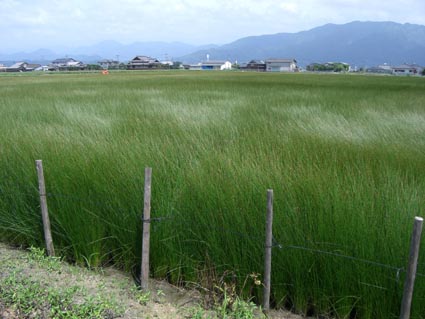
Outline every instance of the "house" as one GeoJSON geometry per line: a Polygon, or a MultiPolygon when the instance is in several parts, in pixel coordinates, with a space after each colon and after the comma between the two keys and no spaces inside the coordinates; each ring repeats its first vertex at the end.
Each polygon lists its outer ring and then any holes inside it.
{"type": "Polygon", "coordinates": [[[379,65],[374,67],[370,67],[365,70],[367,72],[365,73],[383,74],[393,74],[393,68],[385,64],[383,65],[379,65]]]}
{"type": "Polygon", "coordinates": [[[423,73],[424,68],[416,64],[403,64],[392,68],[393,70],[393,74],[398,75],[421,75],[422,71],[423,73]]]}
{"type": "Polygon", "coordinates": [[[25,66],[26,70],[27,71],[38,71],[41,66],[41,64],[33,63],[27,63],[26,68],[25,66]]]}
{"type": "Polygon", "coordinates": [[[294,59],[280,59],[270,58],[272,59],[268,59],[265,61],[266,67],[266,71],[269,72],[297,72],[298,70],[297,61],[294,59]]]}
{"type": "Polygon", "coordinates": [[[83,70],[87,67],[86,66],[85,64],[79,61],[75,60],[71,58],[61,58],[59,59],[53,60],[49,66],[49,70],[53,71],[57,70],[61,71],[76,70],[83,70]]]}
{"type": "Polygon", "coordinates": [[[33,64],[25,62],[18,62],[16,63],[15,63],[9,67],[6,68],[6,72],[28,72],[33,71],[41,66],[40,64],[33,64]]]}
{"type": "Polygon", "coordinates": [[[212,61],[208,60],[209,61],[202,61],[200,65],[200,68],[203,70],[229,70],[233,67],[232,66],[231,62],[227,61],[223,61],[215,60],[217,61],[211,60],[212,61]]]}
{"type": "Polygon", "coordinates": [[[33,70],[36,71],[48,71],[48,68],[50,68],[46,65],[41,65],[35,69],[33,70]]]}
{"type": "Polygon", "coordinates": [[[266,70],[266,64],[264,61],[256,60],[251,60],[251,61],[244,65],[240,67],[240,69],[246,71],[250,71],[265,72],[266,70]]]}
{"type": "Polygon", "coordinates": [[[17,62],[12,65],[6,68],[6,72],[24,72],[27,64],[26,62],[17,62]]]}
{"type": "Polygon", "coordinates": [[[195,64],[185,65],[185,69],[192,70],[202,70],[202,63],[197,63],[199,64],[195,64]]]}
{"type": "Polygon", "coordinates": [[[119,67],[119,61],[107,59],[103,59],[103,60],[98,61],[98,64],[104,69],[118,69],[119,67]]]}
{"type": "Polygon", "coordinates": [[[163,60],[165,61],[160,61],[161,64],[166,68],[171,68],[174,64],[174,62],[170,60],[163,60]]]}
{"type": "Polygon", "coordinates": [[[145,56],[137,56],[131,60],[127,65],[127,69],[132,70],[144,70],[157,69],[161,69],[162,65],[159,60],[151,57],[145,56]]]}
{"type": "Polygon", "coordinates": [[[266,67],[266,71],[269,72],[298,72],[297,60],[293,59],[278,59],[270,58],[272,59],[268,59],[265,61],[266,67]]]}
{"type": "Polygon", "coordinates": [[[382,64],[377,66],[379,67],[379,68],[387,70],[391,70],[392,72],[392,66],[386,63],[382,64]]]}

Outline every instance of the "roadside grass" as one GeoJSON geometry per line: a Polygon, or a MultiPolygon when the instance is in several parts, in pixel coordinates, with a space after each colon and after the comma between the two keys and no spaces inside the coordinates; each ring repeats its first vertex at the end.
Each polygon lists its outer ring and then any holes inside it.
{"type": "MultiPolygon", "coordinates": [[[[152,215],[163,219],[152,222],[151,271],[153,276],[178,284],[213,281],[209,277],[219,278],[229,270],[237,274],[230,280],[240,289],[240,296],[257,302],[261,300],[262,291],[242,284],[251,272],[262,273],[266,189],[274,188],[274,237],[283,248],[273,250],[272,285],[273,304],[304,314],[323,314],[343,318],[396,318],[399,310],[413,216],[422,215],[425,202],[425,82],[420,78],[405,78],[335,75],[157,72],[122,72],[103,77],[97,74],[11,77],[0,77],[1,100],[0,173],[0,240],[17,244],[42,246],[42,229],[39,215],[34,160],[43,159],[54,240],[57,250],[66,260],[95,268],[109,263],[130,272],[137,268],[140,261],[143,172],[145,165],[153,168],[152,215]],[[401,272],[364,263],[360,259],[400,268],[401,272]],[[336,255],[352,256],[357,260],[342,259],[336,255]],[[335,255],[323,255],[316,251],[327,251],[335,255]],[[292,247],[304,247],[311,250],[300,250],[292,247]]],[[[424,312],[425,280],[418,276],[412,318],[419,319],[424,312]]],[[[425,265],[420,262],[419,273],[425,273],[425,265]]]]}
{"type": "Polygon", "coordinates": [[[19,318],[56,318],[60,319],[73,318],[91,318],[95,319],[114,318],[124,313],[123,308],[114,300],[110,299],[106,296],[89,294],[83,285],[76,283],[73,285],[57,285],[50,283],[44,278],[39,278],[25,271],[22,262],[28,263],[35,272],[40,268],[48,272],[62,273],[63,269],[62,261],[56,257],[46,257],[43,249],[30,247],[29,252],[21,263],[17,260],[1,263],[2,271],[0,278],[0,310],[10,312],[12,317],[16,315],[19,318]]]}
{"type": "MultiPolygon", "coordinates": [[[[108,281],[106,279],[109,275],[104,274],[102,268],[94,270],[88,270],[69,265],[57,257],[47,257],[44,249],[30,247],[27,252],[11,253],[12,249],[3,248],[0,263],[1,272],[0,277],[0,317],[5,318],[52,318],[63,319],[70,318],[74,319],[87,318],[95,319],[130,318],[152,318],[156,317],[165,318],[174,318],[173,314],[166,311],[172,309],[178,314],[178,318],[244,319],[265,317],[261,314],[261,309],[251,302],[247,302],[232,294],[228,295],[225,291],[221,291],[220,299],[206,309],[199,305],[182,307],[181,309],[165,308],[158,312],[153,305],[160,304],[167,305],[171,299],[167,294],[171,292],[168,287],[162,289],[152,286],[153,290],[141,290],[132,282],[127,280],[123,281],[120,277],[114,277],[108,281]],[[128,300],[134,300],[141,306],[136,311],[134,305],[128,300]]],[[[196,300],[189,300],[184,303],[197,304],[196,300]]]]}

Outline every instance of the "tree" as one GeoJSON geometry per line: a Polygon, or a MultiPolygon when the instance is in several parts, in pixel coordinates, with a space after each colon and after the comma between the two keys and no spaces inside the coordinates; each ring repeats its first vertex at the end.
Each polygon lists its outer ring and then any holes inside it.
{"type": "Polygon", "coordinates": [[[90,70],[100,70],[101,68],[101,66],[97,64],[87,64],[87,69],[90,70]]]}
{"type": "Polygon", "coordinates": [[[182,64],[182,62],[176,61],[169,67],[172,69],[180,69],[182,64]]]}

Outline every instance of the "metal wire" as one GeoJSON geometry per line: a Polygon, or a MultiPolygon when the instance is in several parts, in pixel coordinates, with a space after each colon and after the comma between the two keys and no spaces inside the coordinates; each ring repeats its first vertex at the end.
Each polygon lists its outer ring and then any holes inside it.
{"type": "Polygon", "coordinates": [[[286,245],[283,247],[287,248],[301,250],[317,253],[322,254],[333,256],[346,259],[357,261],[364,263],[389,269],[399,271],[405,271],[403,267],[397,267],[369,260],[341,254],[332,252],[314,249],[300,246],[290,245],[286,245]]]}
{"type": "MultiPolygon", "coordinates": [[[[399,279],[401,272],[406,272],[405,267],[398,267],[374,261],[324,250],[316,249],[295,245],[283,245],[278,242],[274,236],[272,238],[272,244],[271,248],[279,248],[280,251],[285,248],[304,251],[341,258],[344,259],[363,263],[396,271],[396,278],[399,279]]],[[[103,201],[95,200],[96,196],[81,197],[79,196],[48,192],[46,195],[50,197],[62,198],[83,201],[81,202],[89,203],[96,206],[105,208],[106,207],[110,208],[112,204],[103,201]]],[[[160,223],[166,221],[178,221],[178,224],[187,225],[187,221],[178,214],[172,214],[167,216],[151,218],[146,220],[141,217],[142,222],[156,222],[160,223]]],[[[254,241],[262,240],[263,236],[259,236],[229,229],[225,227],[215,227],[220,231],[236,235],[251,241],[256,240],[254,241]]],[[[27,195],[35,195],[34,188],[26,188],[28,192],[27,195]]],[[[425,277],[425,274],[417,273],[416,277],[425,277]]],[[[329,243],[333,245],[337,245],[339,244],[329,243]]],[[[26,192],[22,193],[26,195],[26,192]]]]}

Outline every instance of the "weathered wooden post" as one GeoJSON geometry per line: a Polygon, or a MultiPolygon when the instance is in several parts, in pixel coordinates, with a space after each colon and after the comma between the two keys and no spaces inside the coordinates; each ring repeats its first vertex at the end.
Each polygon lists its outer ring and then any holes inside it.
{"type": "Polygon", "coordinates": [[[145,170],[144,198],[143,223],[143,232],[142,251],[141,274],[141,289],[148,289],[149,273],[149,260],[150,238],[150,225],[151,195],[151,183],[152,169],[148,167],[145,170]]]}
{"type": "Polygon", "coordinates": [[[263,309],[265,312],[269,311],[270,307],[271,273],[271,264],[272,242],[272,233],[273,211],[273,189],[268,189],[267,192],[267,207],[266,227],[265,229],[266,233],[265,248],[264,269],[264,273],[263,304],[263,309]]]}
{"type": "Polygon", "coordinates": [[[404,287],[403,298],[401,306],[400,319],[410,319],[411,304],[413,295],[414,284],[416,276],[417,264],[418,260],[421,237],[422,228],[423,222],[423,218],[419,217],[415,217],[414,227],[411,239],[410,253],[409,258],[409,262],[404,287]]]}
{"type": "Polygon", "coordinates": [[[55,254],[52,237],[51,233],[51,229],[49,217],[48,212],[46,194],[44,176],[42,162],[42,160],[36,160],[36,166],[38,177],[39,190],[40,202],[41,209],[44,234],[47,252],[48,256],[54,256],[55,254]]]}

